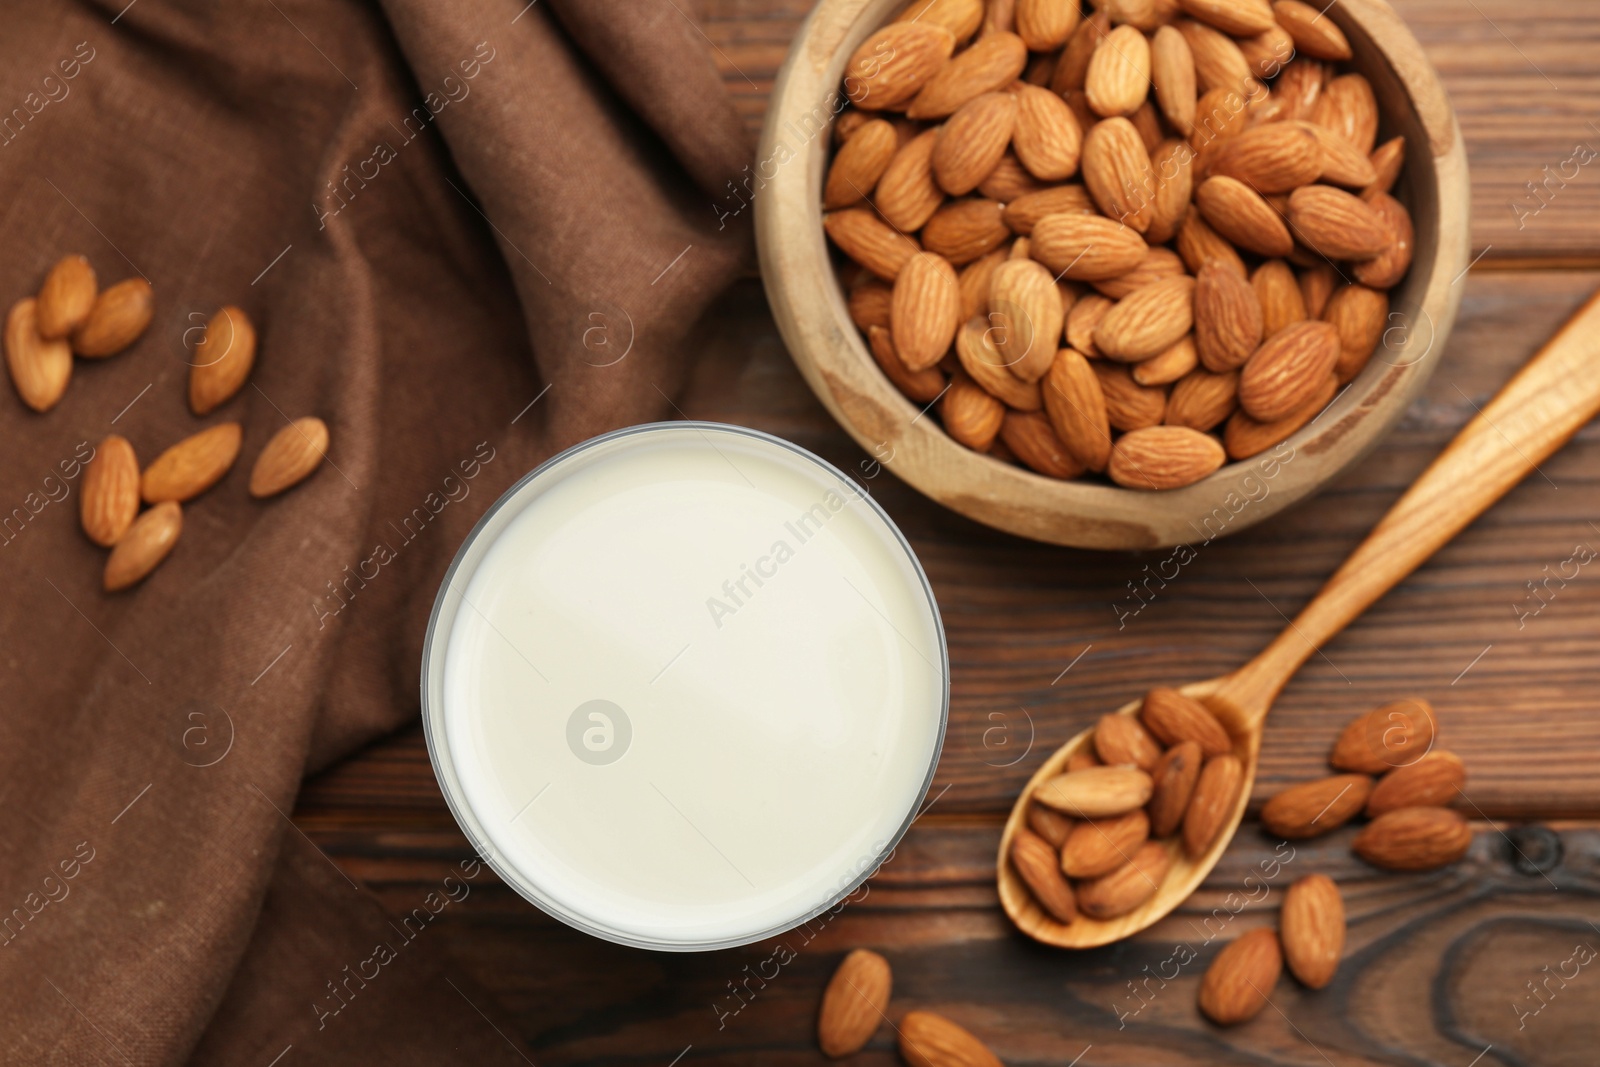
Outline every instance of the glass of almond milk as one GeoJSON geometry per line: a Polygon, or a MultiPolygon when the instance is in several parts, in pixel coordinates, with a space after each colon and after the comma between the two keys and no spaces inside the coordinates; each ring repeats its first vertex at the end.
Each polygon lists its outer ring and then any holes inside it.
{"type": "Polygon", "coordinates": [[[425,733],[440,786],[459,824],[504,881],[549,914],[604,939],[652,949],[701,950],[747,944],[790,929],[837,905],[887,858],[927,795],[949,714],[949,663],[941,619],[926,576],[907,542],[877,503],[839,470],[797,446],[756,430],[710,423],[678,422],[639,426],[598,437],[552,458],[512,487],[477,524],[449,569],[429,622],[421,684],[425,733]]]}

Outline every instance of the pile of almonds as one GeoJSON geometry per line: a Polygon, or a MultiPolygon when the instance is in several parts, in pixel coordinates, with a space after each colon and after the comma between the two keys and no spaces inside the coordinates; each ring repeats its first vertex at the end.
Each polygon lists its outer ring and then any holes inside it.
{"type": "Polygon", "coordinates": [[[1333,65],[1351,58],[1350,44],[1332,20],[1301,0],[1102,0],[1087,16],[1077,0],[919,0],[866,40],[845,66],[844,89],[852,104],[835,122],[836,149],[823,189],[824,230],[848,260],[841,268],[851,314],[885,376],[914,403],[937,403],[946,433],[962,445],[1064,480],[1094,471],[1132,489],[1175,489],[1280,443],[1315,417],[1368,362],[1388,324],[1388,296],[1410,267],[1414,230],[1407,209],[1391,195],[1405,153],[1403,137],[1376,146],[1379,114],[1370,83],[1333,65]]]}
{"type": "MultiPolygon", "coordinates": [[[[216,484],[231,469],[240,449],[243,428],[235,421],[204,429],[171,446],[141,471],[134,448],[126,438],[113,433],[100,442],[84,471],[79,520],[91,542],[111,550],[103,575],[103,588],[110,593],[136,585],[167,557],[182,530],[182,505],[216,484]]],[[[100,359],[123,351],[141,337],[153,319],[153,291],[145,278],[128,279],[99,292],[96,274],[85,257],[71,254],[58,262],[47,275],[37,296],[18,300],[7,317],[4,340],[7,367],[21,400],[36,412],[47,412],[61,400],[70,381],[73,355],[100,359]]],[[[256,331],[243,310],[226,306],[209,319],[203,339],[195,347],[188,384],[188,404],[195,415],[204,416],[231,399],[245,383],[255,362],[256,331]]],[[[263,498],[278,494],[308,477],[325,457],[329,438],[326,425],[314,416],[296,420],[273,436],[256,459],[248,487],[252,497],[263,498]]]]}
{"type": "MultiPolygon", "coordinates": [[[[887,1018],[893,976],[888,962],[878,953],[858,948],[847,955],[836,970],[824,993],[816,1027],[821,1051],[830,1058],[844,1057],[862,1049],[887,1018]]],[[[901,1056],[912,1067],[1002,1067],[1000,1060],[977,1038],[954,1021],[931,1011],[910,1011],[895,1025],[901,1056]]]]}

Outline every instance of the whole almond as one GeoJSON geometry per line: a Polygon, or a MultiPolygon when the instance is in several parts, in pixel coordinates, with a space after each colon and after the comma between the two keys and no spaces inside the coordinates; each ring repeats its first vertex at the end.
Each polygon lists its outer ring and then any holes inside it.
{"type": "Polygon", "coordinates": [[[1343,137],[1306,121],[1302,125],[1317,138],[1323,159],[1320,181],[1355,189],[1363,189],[1377,180],[1377,173],[1368,155],[1358,150],[1343,137]]]}
{"type": "Polygon", "coordinates": [[[1040,785],[1033,798],[1039,802],[1078,818],[1103,818],[1121,815],[1143,806],[1151,796],[1152,782],[1148,773],[1131,766],[1100,766],[1051,777],[1040,785]]]}
{"type": "Polygon", "coordinates": [[[1178,0],[1178,6],[1187,14],[1235,37],[1259,34],[1274,24],[1274,13],[1267,0],[1178,0]]]}
{"type": "Polygon", "coordinates": [[[1005,204],[1026,194],[1041,191],[1050,187],[1028,171],[1016,156],[1015,149],[1016,131],[1013,132],[1013,147],[1005,152],[997,165],[979,185],[977,191],[982,197],[1005,204]]]}
{"type": "Polygon", "coordinates": [[[1297,239],[1319,254],[1334,260],[1358,260],[1369,259],[1383,252],[1391,242],[1390,232],[1383,220],[1369,205],[1351,194],[1327,185],[1307,185],[1295,190],[1289,200],[1289,220],[1297,239]]]}
{"type": "Polygon", "coordinates": [[[1007,411],[1000,433],[1001,439],[1023,464],[1035,471],[1049,477],[1068,479],[1078,477],[1086,469],[1069,452],[1056,434],[1047,416],[1039,412],[1007,411]]]}
{"type": "Polygon", "coordinates": [[[46,276],[37,298],[37,315],[39,335],[46,340],[60,340],[66,338],[86,321],[92,309],[98,290],[95,272],[86,258],[80,255],[70,255],[57,262],[46,276]]]}
{"type": "Polygon", "coordinates": [[[890,308],[892,297],[892,290],[882,282],[874,278],[851,289],[847,299],[848,308],[851,319],[864,333],[873,326],[888,328],[890,321],[890,308]]]}
{"type": "Polygon", "coordinates": [[[1194,304],[1196,345],[1201,362],[1212,372],[1221,373],[1244,365],[1262,344],[1264,316],[1254,288],[1225,261],[1213,260],[1200,269],[1196,282],[1194,304]]]}
{"type": "Polygon", "coordinates": [[[1270,832],[1282,838],[1293,840],[1318,836],[1342,826],[1362,810],[1372,790],[1372,779],[1365,775],[1343,774],[1304,783],[1279,792],[1268,801],[1261,813],[1262,824],[1270,832]]]}
{"type": "Polygon", "coordinates": [[[1160,887],[1170,869],[1171,857],[1167,844],[1151,841],[1141,846],[1128,861],[1109,873],[1080,883],[1077,887],[1077,904],[1082,913],[1092,918],[1103,921],[1129,913],[1150,899],[1160,887]]]}
{"type": "Polygon", "coordinates": [[[1137,809],[1124,815],[1105,819],[1084,821],[1075,825],[1062,847],[1060,863],[1063,873],[1074,878],[1094,878],[1109,873],[1128,862],[1149,837],[1151,822],[1144,810],[1137,809]]]}
{"type": "Polygon", "coordinates": [[[1099,322],[1094,333],[1096,347],[1106,357],[1123,362],[1137,362],[1162,353],[1188,334],[1193,324],[1194,279],[1182,274],[1147,285],[1118,302],[1099,322]]]}
{"type": "Polygon", "coordinates": [[[1138,231],[1112,219],[1086,215],[1064,213],[1048,215],[1038,220],[1031,230],[1031,255],[1046,265],[1056,276],[1089,281],[1120,276],[1136,268],[1145,257],[1148,247],[1138,231]]]}
{"type": "Polygon", "coordinates": [[[1153,792],[1148,806],[1151,834],[1157,837],[1171,836],[1181,825],[1183,816],[1198,780],[1203,761],[1200,747],[1195,741],[1183,741],[1169,749],[1158,762],[1152,774],[1153,792]]]}
{"type": "Polygon", "coordinates": [[[1026,828],[1019,828],[1013,836],[1010,855],[1013,867],[1028,886],[1036,901],[1056,920],[1063,923],[1071,923],[1077,916],[1073,890],[1063,877],[1057,852],[1047,841],[1026,828]]]}
{"type": "Polygon", "coordinates": [[[1061,47],[1078,27],[1081,13],[1079,0],[1015,0],[1014,22],[1016,31],[1032,52],[1047,52],[1061,47]]]}
{"type": "Polygon", "coordinates": [[[1335,883],[1324,874],[1312,874],[1296,880],[1287,891],[1280,915],[1280,933],[1283,952],[1290,970],[1300,982],[1312,989],[1323,989],[1333,978],[1342,954],[1346,933],[1345,911],[1341,895],[1335,883]]]}
{"type": "Polygon", "coordinates": [[[1310,118],[1311,121],[1342,136],[1361,152],[1370,154],[1374,147],[1378,123],[1378,113],[1375,95],[1369,82],[1360,74],[1350,73],[1332,79],[1325,84],[1310,118]]]}
{"type": "Polygon", "coordinates": [[[1260,84],[1254,79],[1250,66],[1235,41],[1229,36],[1208,25],[1189,19],[1180,19],[1173,24],[1183,35],[1190,48],[1195,68],[1197,84],[1202,93],[1216,88],[1249,96],[1261,90],[1260,84]]]}
{"type": "Polygon", "coordinates": [[[1186,137],[1193,130],[1198,94],[1193,56],[1183,34],[1170,25],[1164,25],[1155,31],[1150,44],[1151,71],[1150,75],[1156,98],[1163,114],[1179,134],[1186,137]]]}
{"type": "Polygon", "coordinates": [[[1099,44],[1110,33],[1111,23],[1109,12],[1100,8],[1080,23],[1070,36],[1057,64],[1048,87],[1052,91],[1064,97],[1071,93],[1081,93],[1086,83],[1088,67],[1099,44]]]}
{"type": "Polygon", "coordinates": [[[1114,305],[1113,301],[1098,293],[1089,293],[1077,300],[1067,315],[1064,333],[1067,345],[1090,359],[1099,360],[1101,355],[1094,343],[1094,333],[1099,323],[1114,305]]]}
{"type": "Polygon", "coordinates": [[[1238,372],[1232,371],[1216,374],[1202,368],[1198,368],[1174,385],[1169,396],[1164,419],[1166,425],[1187,427],[1201,431],[1208,431],[1223,423],[1237,408],[1238,372]]]}
{"type": "Polygon", "coordinates": [[[1346,36],[1324,11],[1301,0],[1278,0],[1271,6],[1277,21],[1290,35],[1297,51],[1317,59],[1340,61],[1349,60],[1353,55],[1346,36]]]}
{"type": "Polygon", "coordinates": [[[956,348],[959,362],[968,375],[985,391],[1011,409],[1024,412],[1038,412],[1043,406],[1040,386],[1016,375],[1006,361],[1009,357],[1001,352],[993,341],[1002,330],[983,318],[973,318],[957,333],[956,348]]]}
{"type": "Polygon", "coordinates": [[[1159,426],[1165,414],[1166,392],[1159,387],[1143,387],[1133,380],[1129,367],[1098,360],[1090,367],[1099,381],[1104,399],[1109,423],[1113,428],[1124,431],[1133,431],[1159,426]]]}
{"type": "Polygon", "coordinates": [[[65,341],[47,341],[39,335],[37,324],[37,303],[34,297],[27,297],[14,304],[7,316],[4,339],[6,364],[18,395],[27,406],[35,411],[44,412],[55,406],[65,393],[73,370],[72,350],[65,341]]]}
{"type": "Polygon", "coordinates": [[[897,151],[899,144],[894,126],[881,118],[865,122],[836,153],[830,167],[824,187],[823,207],[826,211],[858,204],[871,193],[897,151]]]}
{"type": "Polygon", "coordinates": [[[1242,259],[1232,245],[1218,235],[1204,220],[1196,209],[1191,206],[1179,228],[1175,248],[1191,272],[1198,277],[1206,265],[1214,261],[1220,263],[1242,279],[1248,276],[1242,259]]]}
{"type": "Polygon", "coordinates": [[[1315,180],[1321,173],[1323,156],[1317,137],[1303,127],[1293,123],[1273,123],[1245,130],[1223,143],[1211,168],[1211,174],[1236,178],[1256,191],[1267,195],[1295,191],[1315,180]]]}
{"type": "Polygon", "coordinates": [[[1080,184],[1065,184],[1026,194],[1006,204],[1003,215],[1006,225],[1017,234],[1030,235],[1037,222],[1048,215],[1064,214],[1095,215],[1096,209],[1086,189],[1080,184]]]}
{"type": "Polygon", "coordinates": [[[917,21],[889,24],[864,40],[845,66],[844,83],[849,99],[861,108],[875,110],[887,109],[912,98],[944,64],[954,50],[955,38],[944,26],[917,21]]]}
{"type": "Polygon", "coordinates": [[[894,281],[903,264],[920,250],[916,241],[881,221],[869,208],[848,208],[823,215],[823,223],[826,233],[847,256],[886,281],[894,281]]]}
{"type": "Polygon", "coordinates": [[[1113,765],[1132,764],[1146,771],[1152,770],[1162,754],[1160,747],[1135,717],[1117,713],[1108,713],[1099,720],[1093,737],[1096,753],[1104,764],[1113,765]]]}
{"type": "Polygon", "coordinates": [[[1170,249],[1163,247],[1151,247],[1137,267],[1125,274],[1113,278],[1097,280],[1091,283],[1096,290],[1113,300],[1120,301],[1155,283],[1185,276],[1185,267],[1180,257],[1170,249]]]}
{"type": "Polygon", "coordinates": [[[1129,488],[1163,490],[1179,488],[1201,480],[1217,470],[1226,459],[1222,445],[1209,435],[1182,426],[1153,426],[1132,431],[1119,438],[1112,450],[1107,472],[1115,483],[1129,488]]]}
{"type": "Polygon", "coordinates": [[[256,332],[247,315],[240,308],[229,306],[221,309],[209,319],[202,341],[195,348],[190,368],[188,388],[190,407],[194,414],[204,416],[232,398],[244,384],[254,364],[257,345],[256,332]]]}
{"type": "Polygon", "coordinates": [[[1471,846],[1472,834],[1463,816],[1450,809],[1438,807],[1409,807],[1386,812],[1370,822],[1352,842],[1352,848],[1366,862],[1384,869],[1402,871],[1432,870],[1462,858],[1471,846]]]}
{"type": "Polygon", "coordinates": [[[1208,759],[1201,772],[1183,820],[1182,837],[1185,849],[1190,856],[1197,858],[1205,853],[1231,818],[1243,784],[1243,767],[1238,758],[1230,753],[1208,759]]]}
{"type": "Polygon", "coordinates": [[[141,496],[145,502],[155,504],[169,501],[186,502],[212,486],[228,472],[237,457],[241,440],[241,426],[231,422],[217,425],[188,437],[167,449],[144,470],[141,480],[141,496]]]}
{"type": "Polygon", "coordinates": [[[1307,321],[1290,325],[1263,343],[1244,365],[1239,382],[1239,402],[1244,411],[1259,421],[1268,422],[1290,415],[1314,396],[1339,359],[1340,343],[1337,330],[1328,323],[1307,321]]]}
{"type": "Polygon", "coordinates": [[[934,148],[931,160],[935,180],[944,191],[953,195],[963,195],[974,190],[999,162],[1010,142],[1015,122],[1017,106],[1015,95],[1007,92],[991,92],[980,95],[962,106],[944,124],[934,148]]]}
{"type": "MultiPolygon", "coordinates": [[[[1292,61],[1296,53],[1292,38],[1282,27],[1273,24],[1259,34],[1238,38],[1238,45],[1254,75],[1262,79],[1270,79],[1276,77],[1288,62],[1292,61]]],[[[1274,114],[1285,102],[1269,98],[1260,105],[1269,115],[1274,114]]],[[[1269,117],[1261,121],[1270,121],[1269,117]]]]}
{"type": "Polygon", "coordinates": [[[1250,1020],[1265,1007],[1281,974],[1283,957],[1277,932],[1266,928],[1258,928],[1247,932],[1223,948],[1214,959],[1202,979],[1199,994],[1199,1007],[1208,1018],[1219,1025],[1234,1025],[1250,1020]]]}
{"type": "Polygon", "coordinates": [[[1373,166],[1376,177],[1373,183],[1362,192],[1366,193],[1377,191],[1387,193],[1391,191],[1404,163],[1405,151],[1405,137],[1396,136],[1373,150],[1369,158],[1373,166]]]}
{"type": "Polygon", "coordinates": [[[1334,291],[1322,313],[1322,319],[1334,327],[1339,340],[1339,354],[1334,370],[1341,383],[1351,380],[1363,369],[1381,341],[1389,323],[1389,304],[1386,294],[1360,285],[1345,285],[1334,291]]]}
{"type": "Polygon", "coordinates": [[[894,385],[907,397],[920,404],[930,403],[939,398],[945,390],[945,376],[934,366],[918,372],[913,372],[906,368],[895,349],[888,327],[873,325],[867,328],[869,347],[875,361],[894,385]]]}
{"type": "Polygon", "coordinates": [[[910,1067],[1003,1067],[1000,1060],[969,1032],[945,1017],[927,1011],[911,1011],[903,1017],[898,1028],[900,1055],[910,1067]]]}
{"type": "Polygon", "coordinates": [[[1331,264],[1319,262],[1302,270],[1299,275],[1299,283],[1309,318],[1320,318],[1331,295],[1339,283],[1339,276],[1331,264]]]}
{"type": "Polygon", "coordinates": [[[939,136],[939,129],[928,129],[900,146],[878,180],[875,205],[894,232],[909,233],[921,228],[944,201],[944,194],[933,177],[931,157],[939,136]]]}
{"type": "Polygon", "coordinates": [[[989,303],[994,275],[1000,265],[1010,259],[1005,249],[996,249],[963,267],[957,276],[961,292],[962,322],[977,316],[987,316],[990,310],[989,303]]]}
{"type": "Polygon", "coordinates": [[[1230,458],[1236,460],[1247,459],[1283,442],[1315,418],[1333,398],[1339,387],[1337,380],[1330,372],[1311,399],[1294,412],[1280,419],[1264,422],[1252,418],[1244,411],[1236,411],[1226,424],[1223,435],[1224,445],[1230,458]]]}
{"type": "Polygon", "coordinates": [[[1352,272],[1357,282],[1375,289],[1388,289],[1399,283],[1409,269],[1413,256],[1414,229],[1410,214],[1400,202],[1385,192],[1371,191],[1361,197],[1382,221],[1390,236],[1390,244],[1375,258],[1354,265],[1352,272]]]}
{"type": "Polygon", "coordinates": [[[977,259],[998,247],[1013,235],[1003,220],[1001,204],[977,196],[948,202],[941,206],[926,223],[922,231],[922,239],[927,250],[944,256],[952,265],[960,266],[977,259]]]}
{"type": "Polygon", "coordinates": [[[906,117],[918,120],[943,118],[951,115],[968,102],[985,93],[1001,90],[1012,84],[1022,74],[1027,62],[1027,48],[1015,33],[998,32],[986,35],[951,59],[922,87],[907,109],[906,117]]]}
{"type": "Polygon", "coordinates": [[[894,284],[891,305],[891,333],[896,350],[907,369],[917,373],[938,363],[949,349],[960,323],[961,302],[959,285],[955,270],[943,257],[928,251],[912,255],[902,267],[894,284]]]}
{"type": "Polygon", "coordinates": [[[987,327],[1004,366],[1020,380],[1036,383],[1049,372],[1062,336],[1064,317],[1060,295],[1050,271],[1032,258],[1007,261],[995,269],[990,288],[987,327]]]}
{"type": "Polygon", "coordinates": [[[1093,745],[1084,745],[1075,751],[1068,759],[1066,766],[1066,773],[1072,773],[1090,768],[1103,766],[1093,749],[1093,745]]]}
{"type": "Polygon", "coordinates": [[[1195,369],[1198,364],[1198,354],[1192,335],[1183,338],[1163,353],[1139,363],[1132,368],[1132,378],[1140,385],[1152,386],[1174,383],[1195,369]]]}
{"type": "Polygon", "coordinates": [[[1193,163],[1195,156],[1193,149],[1183,141],[1172,139],[1161,142],[1151,154],[1151,163],[1156,183],[1151,205],[1151,220],[1145,236],[1148,243],[1158,244],[1171,240],[1177,233],[1188,213],[1192,199],[1193,163]]]}
{"type": "Polygon", "coordinates": [[[1237,246],[1267,257],[1283,257],[1293,252],[1294,243],[1284,219],[1253,189],[1237,179],[1217,174],[1206,180],[1195,192],[1195,203],[1201,213],[1216,232],[1237,246]]]}
{"type": "Polygon", "coordinates": [[[317,417],[302,417],[279,430],[270,440],[256,460],[249,481],[249,494],[259,499],[279,494],[309,477],[326,457],[329,435],[326,424],[317,417]]]}
{"type": "Polygon", "coordinates": [[[940,414],[945,430],[950,437],[969,448],[979,452],[987,451],[997,437],[1006,409],[1003,403],[964,375],[957,375],[950,383],[940,402],[940,414]]]}
{"type": "Polygon", "coordinates": [[[1327,65],[1323,62],[1302,54],[1286,65],[1273,86],[1273,95],[1284,102],[1282,119],[1286,121],[1310,120],[1328,75],[1327,65]]]}
{"type": "Polygon", "coordinates": [[[941,26],[949,30],[958,42],[967,40],[983,25],[985,13],[984,0],[913,0],[894,19],[898,22],[924,22],[941,26]]]}
{"type": "Polygon", "coordinates": [[[1147,692],[1142,703],[1140,715],[1145,726],[1165,745],[1176,745],[1186,741],[1195,741],[1206,758],[1230,753],[1234,747],[1224,727],[1204,705],[1173,688],[1157,687],[1147,692]]]}
{"type": "Polygon", "coordinates": [[[1043,398],[1047,415],[1058,437],[1076,461],[1089,470],[1103,471],[1109,460],[1111,445],[1109,419],[1101,386],[1087,359],[1077,351],[1065,348],[1058,351],[1049,373],[1044,380],[1043,398]]]}
{"type": "Polygon", "coordinates": [[[849,953],[837,968],[824,991],[817,1023],[818,1043],[824,1055],[834,1058],[850,1055],[865,1046],[885,1018],[892,988],[892,973],[888,963],[880,954],[864,949],[856,949],[849,953]]]}
{"type": "Polygon", "coordinates": [[[1088,105],[1099,115],[1105,117],[1129,115],[1145,101],[1150,91],[1151,75],[1151,54],[1148,39],[1134,26],[1124,25],[1111,30],[1092,55],[1086,72],[1084,89],[1088,105]]]}
{"type": "Polygon", "coordinates": [[[871,113],[861,111],[852,107],[848,107],[839,114],[833,125],[832,133],[833,144],[837,147],[847,141],[851,135],[872,118],[871,113]]]}
{"type": "Polygon", "coordinates": [[[116,592],[136,584],[154,570],[166,557],[175,545],[182,528],[182,515],[180,505],[172,500],[158,504],[142,513],[117,542],[106,562],[103,574],[103,587],[106,592],[116,592]]]}
{"type": "Polygon", "coordinates": [[[1057,94],[1036,86],[1023,86],[1014,93],[1017,109],[1012,141],[1017,157],[1029,173],[1042,180],[1053,181],[1068,178],[1077,172],[1081,152],[1082,134],[1073,112],[1057,94]]]}
{"type": "Polygon", "coordinates": [[[1037,802],[1028,804],[1026,820],[1029,828],[1054,848],[1059,849],[1065,842],[1076,824],[1075,820],[1037,802]]]}
{"type": "Polygon", "coordinates": [[[137,516],[140,503],[140,476],[136,456],[130,443],[123,437],[113,434],[101,441],[85,468],[80,505],[80,521],[85,534],[97,545],[110,548],[128,531],[137,516]]]}
{"type": "Polygon", "coordinates": [[[1373,788],[1367,802],[1365,812],[1368,817],[1376,817],[1401,808],[1450,805],[1462,791],[1467,777],[1463,761],[1453,753],[1443,750],[1433,750],[1416,761],[1388,771],[1373,788]]]}
{"type": "Polygon", "coordinates": [[[1153,217],[1156,179],[1150,156],[1138,131],[1128,119],[1115,116],[1096,123],[1085,136],[1081,162],[1084,183],[1095,203],[1106,217],[1124,224],[1141,233],[1147,230],[1153,217]]]}
{"type": "Polygon", "coordinates": [[[96,298],[88,317],[71,335],[71,348],[76,354],[88,358],[100,358],[113,355],[132,345],[144,332],[153,317],[153,297],[150,284],[141,277],[127,279],[101,291],[96,298]]]}
{"type": "Polygon", "coordinates": [[[1196,167],[1208,171],[1195,181],[1203,181],[1220,148],[1221,144],[1247,128],[1250,117],[1247,101],[1237,89],[1214,88],[1203,93],[1196,103],[1195,117],[1189,140],[1197,154],[1196,167]]]}
{"type": "Polygon", "coordinates": [[[1305,302],[1292,269],[1282,260],[1270,260],[1261,264],[1251,276],[1251,283],[1262,311],[1263,336],[1273,336],[1285,327],[1308,318],[1305,302]]]}

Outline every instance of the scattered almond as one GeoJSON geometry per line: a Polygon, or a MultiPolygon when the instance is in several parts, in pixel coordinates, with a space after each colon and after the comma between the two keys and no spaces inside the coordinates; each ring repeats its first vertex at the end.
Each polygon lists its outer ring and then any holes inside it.
{"type": "Polygon", "coordinates": [[[199,432],[173,445],[160,455],[144,470],[141,480],[141,496],[147,503],[186,502],[212,486],[228,472],[237,457],[242,435],[240,424],[229,422],[199,432]]]}
{"type": "Polygon", "coordinates": [[[1283,957],[1277,933],[1270,929],[1258,928],[1247,932],[1221,950],[1212,962],[1202,980],[1199,993],[1199,1007],[1206,1016],[1219,1025],[1234,1025],[1250,1020],[1265,1007],[1281,974],[1283,957]]]}
{"type": "Polygon", "coordinates": [[[1290,970],[1300,982],[1312,989],[1323,989],[1333,978],[1342,954],[1346,932],[1345,913],[1342,898],[1336,884],[1324,874],[1311,874],[1295,881],[1287,891],[1280,915],[1280,934],[1283,953],[1290,970]]]}
{"type": "Polygon", "coordinates": [[[327,425],[317,417],[303,417],[280,429],[269,441],[259,456],[252,470],[249,483],[250,495],[259,499],[276,495],[304,480],[318,467],[326,456],[329,440],[327,425]]]}
{"type": "Polygon", "coordinates": [[[871,1038],[885,1018],[892,986],[892,973],[888,963],[880,954],[864,949],[856,949],[847,955],[836,970],[824,991],[817,1026],[818,1041],[822,1052],[830,1058],[844,1057],[860,1050],[871,1038]]]}
{"type": "Polygon", "coordinates": [[[1373,787],[1372,778],[1359,774],[1343,774],[1301,784],[1279,792],[1263,808],[1261,818],[1264,828],[1277,836],[1292,840],[1314,837],[1338,828],[1359,813],[1365,805],[1373,787]]]}
{"type": "Polygon", "coordinates": [[[256,332],[247,315],[239,308],[230,306],[220,309],[208,322],[203,339],[195,348],[189,374],[189,404],[195,415],[206,415],[233,397],[244,384],[254,364],[256,349],[256,332]]]}
{"type": "Polygon", "coordinates": [[[113,434],[101,441],[84,470],[80,506],[80,522],[85,533],[97,546],[112,547],[129,530],[138,514],[140,503],[140,474],[136,456],[131,444],[123,437],[113,434]]]}
{"type": "Polygon", "coordinates": [[[132,345],[145,331],[153,316],[153,296],[150,284],[141,277],[127,279],[101,291],[96,298],[88,317],[71,335],[71,349],[78,355],[88,358],[100,358],[114,355],[132,345]]]}
{"type": "Polygon", "coordinates": [[[1464,856],[1471,844],[1472,834],[1463,816],[1450,809],[1438,807],[1409,807],[1386,812],[1367,825],[1351,844],[1360,857],[1372,865],[1389,870],[1408,871],[1430,870],[1450,864],[1464,856]]]}
{"type": "Polygon", "coordinates": [[[1414,762],[1396,767],[1385,774],[1373,788],[1366,804],[1366,814],[1373,818],[1405,807],[1429,807],[1450,805],[1462,792],[1467,777],[1463,761],[1453,753],[1443,750],[1433,750],[1414,762]]]}
{"type": "Polygon", "coordinates": [[[98,290],[96,274],[86,258],[80,255],[70,255],[58,261],[45,278],[37,298],[37,322],[40,336],[47,340],[62,340],[86,322],[93,307],[98,290]]]}
{"type": "Polygon", "coordinates": [[[164,501],[143,512],[117,542],[106,563],[103,575],[103,587],[106,592],[116,592],[138,583],[157,567],[174,548],[182,527],[182,511],[176,501],[164,501]]]}
{"type": "Polygon", "coordinates": [[[37,412],[47,411],[56,405],[64,394],[72,373],[72,351],[67,342],[46,340],[39,335],[37,320],[37,303],[34,297],[27,297],[14,304],[7,316],[4,339],[6,364],[18,395],[27,406],[37,412]]]}
{"type": "Polygon", "coordinates": [[[1384,705],[1351,721],[1340,734],[1330,755],[1330,763],[1335,769],[1366,774],[1382,774],[1391,769],[1417,761],[1432,748],[1436,734],[1436,720],[1432,705],[1419,698],[1408,698],[1384,705]]]}
{"type": "MultiPolygon", "coordinates": [[[[971,1033],[943,1016],[928,1011],[911,1011],[903,1017],[898,1028],[900,1055],[910,1067],[1003,1067],[1001,1061],[971,1033]]],[[[1026,0],[1018,0],[1019,9],[1026,0]]]]}

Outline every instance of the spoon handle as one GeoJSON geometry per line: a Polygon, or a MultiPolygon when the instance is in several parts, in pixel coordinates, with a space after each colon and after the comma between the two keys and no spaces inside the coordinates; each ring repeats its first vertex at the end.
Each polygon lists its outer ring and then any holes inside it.
{"type": "Polygon", "coordinates": [[[1600,296],[1598,292],[1475,416],[1397,502],[1289,626],[1264,651],[1224,681],[1209,702],[1238,729],[1255,727],[1302,663],[1547,459],[1600,410],[1600,296]]]}

